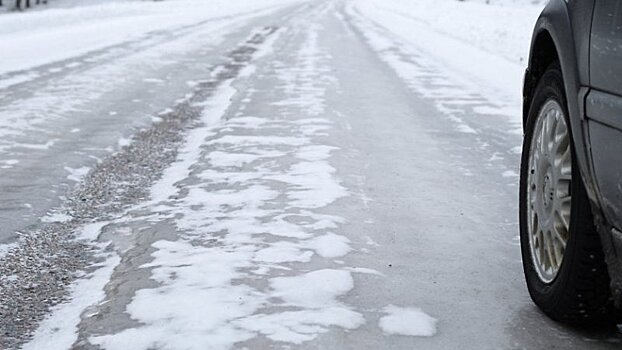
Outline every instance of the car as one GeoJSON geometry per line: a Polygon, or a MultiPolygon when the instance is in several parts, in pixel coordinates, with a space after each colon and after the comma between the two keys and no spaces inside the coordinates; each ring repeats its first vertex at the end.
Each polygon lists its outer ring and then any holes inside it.
{"type": "Polygon", "coordinates": [[[523,88],[523,119],[524,135],[520,169],[519,220],[522,260],[528,290],[533,301],[543,312],[556,321],[583,326],[618,322],[622,303],[622,3],[617,0],[550,0],[535,24],[523,88]]]}

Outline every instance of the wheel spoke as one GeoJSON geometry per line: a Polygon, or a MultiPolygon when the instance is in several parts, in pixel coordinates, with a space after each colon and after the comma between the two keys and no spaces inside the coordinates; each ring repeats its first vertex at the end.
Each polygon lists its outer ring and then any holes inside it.
{"type": "Polygon", "coordinates": [[[556,124],[555,134],[554,138],[556,147],[556,153],[562,153],[570,150],[569,143],[569,139],[566,126],[564,122],[561,120],[556,124]]]}
{"type": "Polygon", "coordinates": [[[557,226],[553,228],[554,238],[555,238],[555,242],[559,244],[565,249],[567,243],[568,233],[566,226],[560,227],[557,226]]]}
{"type": "MultiPolygon", "coordinates": [[[[570,214],[569,207],[568,205],[568,210],[564,210],[567,208],[561,208],[555,212],[556,218],[557,223],[558,223],[557,227],[561,226],[562,227],[563,227],[566,232],[569,232],[570,220],[570,214]]],[[[566,198],[570,199],[570,196],[566,198]]]]}
{"type": "Polygon", "coordinates": [[[548,154],[550,157],[554,156],[556,151],[557,145],[555,141],[556,137],[555,133],[557,129],[558,120],[557,120],[556,113],[550,113],[550,115],[547,119],[546,131],[547,141],[547,146],[548,154]]]}
{"type": "Polygon", "coordinates": [[[539,143],[539,150],[541,154],[541,155],[546,156],[548,149],[547,145],[548,141],[548,137],[546,135],[546,131],[544,127],[544,125],[540,131],[540,136],[538,141],[539,143]]]}
{"type": "Polygon", "coordinates": [[[563,176],[569,180],[571,176],[571,152],[570,148],[567,144],[565,147],[558,147],[557,152],[555,159],[555,168],[559,170],[559,177],[563,176]]]}
{"type": "Polygon", "coordinates": [[[553,268],[557,265],[556,262],[554,252],[554,246],[551,232],[549,231],[545,233],[545,238],[547,250],[547,257],[549,262],[549,266],[547,267],[553,268]]]}
{"type": "Polygon", "coordinates": [[[536,237],[539,232],[538,221],[538,218],[536,214],[535,214],[530,218],[530,222],[531,232],[535,232],[535,235],[536,237]]]}
{"type": "Polygon", "coordinates": [[[557,234],[554,235],[556,235],[552,245],[554,250],[553,254],[555,258],[555,263],[554,267],[558,270],[563,260],[563,254],[565,250],[565,242],[561,240],[557,234]]]}

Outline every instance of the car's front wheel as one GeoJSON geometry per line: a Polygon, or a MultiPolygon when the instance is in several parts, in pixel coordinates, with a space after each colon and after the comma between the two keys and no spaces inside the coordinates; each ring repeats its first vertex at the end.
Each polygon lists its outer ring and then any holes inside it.
{"type": "Polygon", "coordinates": [[[552,64],[540,80],[533,97],[526,124],[521,166],[520,191],[520,230],[523,265],[529,292],[534,302],[548,315],[555,320],[577,324],[588,324],[611,321],[613,311],[609,288],[609,279],[599,237],[595,228],[587,195],[576,164],[561,71],[558,64],[552,64]]]}

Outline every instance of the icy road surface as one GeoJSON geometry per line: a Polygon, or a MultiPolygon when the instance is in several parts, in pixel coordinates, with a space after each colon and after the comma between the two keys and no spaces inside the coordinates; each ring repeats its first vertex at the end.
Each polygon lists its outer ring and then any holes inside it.
{"type": "Polygon", "coordinates": [[[123,41],[108,35],[112,46],[93,47],[87,52],[66,52],[51,63],[14,61],[17,69],[0,74],[0,115],[3,128],[0,143],[2,226],[0,233],[0,348],[5,349],[253,349],[608,349],[619,348],[621,339],[615,328],[585,332],[555,324],[543,316],[530,301],[523,281],[517,235],[517,171],[521,139],[519,87],[521,66],[434,30],[417,19],[371,1],[326,0],[307,2],[281,0],[241,11],[226,9],[211,18],[192,17],[193,23],[163,25],[123,41]],[[434,50],[439,41],[447,50],[434,50]]]}

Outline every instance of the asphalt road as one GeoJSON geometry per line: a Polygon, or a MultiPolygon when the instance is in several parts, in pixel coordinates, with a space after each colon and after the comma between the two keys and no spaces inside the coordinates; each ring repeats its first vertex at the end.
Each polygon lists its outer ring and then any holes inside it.
{"type": "Polygon", "coordinates": [[[421,51],[403,49],[396,38],[348,9],[347,1],[320,1],[297,4],[266,15],[213,20],[173,32],[155,33],[148,40],[129,43],[39,69],[41,78],[0,91],[0,114],[24,118],[30,125],[0,141],[3,159],[20,161],[0,170],[0,243],[14,244],[0,267],[0,348],[14,348],[35,339],[24,348],[133,349],[285,348],[320,349],[618,349],[622,339],[617,329],[578,330],[551,322],[531,303],[522,277],[517,224],[517,176],[521,137],[505,116],[477,113],[492,103],[489,97],[463,88],[421,51]],[[421,74],[415,82],[403,78],[386,62],[387,54],[421,74]],[[382,52],[372,49],[371,36],[396,44],[382,52]],[[403,327],[390,327],[392,314],[403,327]]]}

